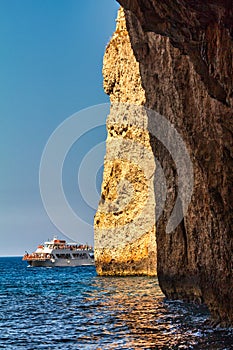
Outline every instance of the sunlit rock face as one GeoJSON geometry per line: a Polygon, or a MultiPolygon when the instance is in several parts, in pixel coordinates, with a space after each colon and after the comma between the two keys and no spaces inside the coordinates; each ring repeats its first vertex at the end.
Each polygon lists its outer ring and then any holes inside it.
{"type": "MultiPolygon", "coordinates": [[[[166,234],[166,228],[178,191],[178,173],[173,160],[166,147],[150,134],[150,143],[154,154],[159,161],[165,174],[168,191],[165,209],[157,224],[156,232],[157,248],[157,269],[160,285],[164,293],[170,298],[179,298],[206,303],[216,320],[226,324],[233,324],[233,282],[232,277],[233,259],[233,242],[232,238],[233,216],[232,205],[233,201],[232,188],[233,181],[232,140],[233,124],[232,120],[233,104],[233,17],[231,1],[214,1],[128,0],[118,0],[125,9],[126,23],[132,49],[139,68],[139,81],[144,92],[145,100],[143,104],[161,114],[173,124],[185,143],[193,164],[194,174],[194,185],[192,199],[183,221],[170,234],[166,234]]],[[[129,59],[122,62],[122,71],[131,71],[129,59]]],[[[125,97],[124,91],[120,89],[118,101],[125,97]]]]}
{"type": "Polygon", "coordinates": [[[116,30],[105,51],[103,72],[104,80],[104,90],[109,94],[112,105],[107,122],[108,137],[106,143],[106,151],[101,199],[95,218],[95,261],[98,274],[103,275],[156,275],[155,207],[154,192],[154,184],[155,162],[150,142],[149,134],[147,130],[148,118],[142,107],[145,102],[145,93],[141,85],[139,66],[134,55],[127,30],[124,13],[121,8],[118,15],[116,30]]]}
{"type": "Polygon", "coordinates": [[[95,220],[95,231],[97,271],[101,274],[116,274],[155,273],[156,248],[154,223],[157,198],[156,185],[156,168],[151,152],[162,166],[167,188],[165,208],[157,223],[156,230],[157,252],[157,269],[160,285],[164,293],[170,298],[178,298],[207,303],[214,319],[224,324],[233,324],[233,288],[232,271],[233,267],[232,212],[233,197],[232,193],[233,175],[232,146],[233,66],[233,25],[232,2],[217,0],[208,1],[134,0],[118,0],[125,9],[126,27],[121,10],[117,29],[106,50],[104,62],[104,86],[112,101],[117,104],[112,107],[108,122],[108,134],[102,197],[95,220]],[[166,227],[177,197],[179,179],[178,172],[170,153],[156,137],[156,131],[149,132],[151,121],[143,111],[140,118],[135,116],[136,112],[125,113],[118,103],[128,103],[138,106],[145,106],[158,112],[173,124],[185,143],[193,165],[194,184],[192,200],[182,222],[170,234],[166,234],[166,227]],[[138,179],[140,184],[137,194],[133,195],[138,179]],[[144,217],[142,225],[136,220],[144,217]],[[110,215],[114,212],[118,214],[115,219],[110,215]],[[148,151],[143,153],[142,147],[148,151]]]}

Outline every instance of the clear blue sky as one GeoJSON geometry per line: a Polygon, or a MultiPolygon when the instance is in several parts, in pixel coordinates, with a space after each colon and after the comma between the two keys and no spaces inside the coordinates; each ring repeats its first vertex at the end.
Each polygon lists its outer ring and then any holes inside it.
{"type": "MultiPolygon", "coordinates": [[[[102,61],[105,48],[115,28],[115,21],[118,5],[115,0],[19,0],[0,0],[0,111],[1,129],[0,146],[1,168],[0,197],[0,240],[0,255],[22,255],[26,249],[30,251],[53,234],[63,237],[51,222],[43,207],[39,189],[39,168],[41,156],[45,145],[49,137],[59,124],[74,113],[84,108],[109,101],[102,88],[102,61]]],[[[73,149],[68,158],[70,165],[65,168],[67,192],[70,178],[73,184],[76,175],[72,170],[72,159],[75,164],[76,155],[73,149]]],[[[85,139],[85,143],[98,143],[105,138],[105,128],[100,128],[91,135],[85,139]]],[[[94,210],[83,205],[82,209],[87,221],[92,222],[94,210]]],[[[74,195],[70,200],[73,206],[82,201],[74,195]]],[[[101,177],[101,170],[97,180],[99,184],[101,177]]],[[[82,240],[86,241],[85,232],[82,240]]]]}

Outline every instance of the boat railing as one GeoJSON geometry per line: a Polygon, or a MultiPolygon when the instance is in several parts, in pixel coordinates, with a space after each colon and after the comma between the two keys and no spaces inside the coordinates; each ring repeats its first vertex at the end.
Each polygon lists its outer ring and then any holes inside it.
{"type": "Polygon", "coordinates": [[[24,255],[22,260],[27,260],[25,261],[34,260],[47,260],[51,259],[51,254],[43,253],[36,253],[28,254],[28,253],[24,255]]]}
{"type": "Polygon", "coordinates": [[[51,248],[53,249],[56,250],[54,249],[65,250],[92,250],[93,248],[92,246],[84,245],[55,245],[51,248]]]}

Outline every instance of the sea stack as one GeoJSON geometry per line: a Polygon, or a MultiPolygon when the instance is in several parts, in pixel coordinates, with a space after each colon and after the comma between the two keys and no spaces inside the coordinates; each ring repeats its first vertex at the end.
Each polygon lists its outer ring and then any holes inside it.
{"type": "Polygon", "coordinates": [[[95,218],[95,261],[98,274],[103,275],[156,275],[156,263],[155,214],[154,183],[155,163],[147,128],[148,118],[141,107],[146,103],[145,92],[142,87],[139,66],[132,49],[126,23],[124,11],[119,9],[116,30],[105,51],[103,71],[105,92],[109,94],[112,105],[107,122],[108,137],[106,143],[106,151],[101,199],[95,218]]]}

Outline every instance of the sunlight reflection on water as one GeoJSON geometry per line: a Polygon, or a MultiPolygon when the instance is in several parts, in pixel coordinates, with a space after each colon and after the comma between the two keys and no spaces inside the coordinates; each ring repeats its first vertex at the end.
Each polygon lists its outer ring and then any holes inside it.
{"type": "Polygon", "coordinates": [[[138,277],[125,277],[119,278],[109,277],[97,277],[94,267],[64,268],[32,268],[28,269],[19,258],[0,258],[0,300],[1,304],[0,319],[0,348],[9,349],[32,349],[132,349],[189,349],[230,350],[233,342],[233,332],[228,329],[211,329],[206,322],[209,317],[208,311],[203,307],[178,301],[167,301],[161,291],[156,278],[138,277]]]}

